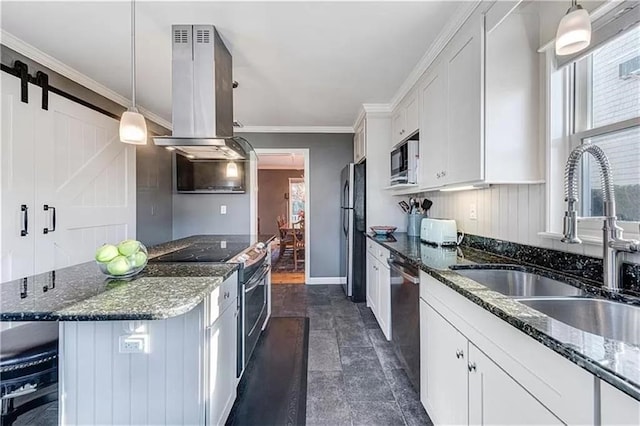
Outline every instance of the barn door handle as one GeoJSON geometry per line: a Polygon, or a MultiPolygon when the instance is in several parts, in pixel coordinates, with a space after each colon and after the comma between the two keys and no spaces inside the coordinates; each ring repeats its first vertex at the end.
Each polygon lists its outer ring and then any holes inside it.
{"type": "Polygon", "coordinates": [[[27,205],[23,204],[21,206],[21,212],[23,212],[23,227],[21,231],[21,236],[23,236],[23,237],[28,235],[28,209],[27,205]]]}
{"type": "Polygon", "coordinates": [[[51,210],[52,212],[52,219],[51,224],[52,222],[52,228],[44,228],[43,231],[44,234],[48,234],[50,232],[54,232],[56,229],[56,208],[45,204],[43,207],[44,211],[48,211],[51,210]]]}

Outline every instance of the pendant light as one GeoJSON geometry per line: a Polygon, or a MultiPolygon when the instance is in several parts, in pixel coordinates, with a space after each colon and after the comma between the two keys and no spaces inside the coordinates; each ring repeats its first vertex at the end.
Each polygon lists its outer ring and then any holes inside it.
{"type": "Polygon", "coordinates": [[[232,161],[231,161],[227,164],[226,171],[226,177],[229,178],[237,178],[238,176],[238,169],[236,163],[232,161]]]}
{"type": "Polygon", "coordinates": [[[555,49],[556,55],[562,56],[569,55],[579,52],[588,47],[591,41],[591,20],[588,12],[578,5],[576,0],[572,0],[572,5],[560,22],[557,31],[555,43],[555,49]]]}
{"type": "Polygon", "coordinates": [[[147,143],[147,129],[145,119],[138,111],[136,107],[136,76],[135,69],[136,65],[135,56],[135,0],[132,0],[131,5],[131,73],[132,105],[122,116],[120,122],[119,133],[121,142],[138,145],[143,145],[147,143]]]}

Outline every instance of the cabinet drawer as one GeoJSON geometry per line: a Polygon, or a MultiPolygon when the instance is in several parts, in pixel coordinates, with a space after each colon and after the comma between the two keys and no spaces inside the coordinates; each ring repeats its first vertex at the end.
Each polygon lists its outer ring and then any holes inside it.
{"type": "Polygon", "coordinates": [[[367,244],[367,250],[372,256],[378,260],[384,264],[382,265],[387,265],[387,260],[390,256],[390,251],[379,244],[368,239],[367,244]]]}
{"type": "Polygon", "coordinates": [[[210,311],[209,324],[215,322],[222,312],[226,311],[226,308],[237,302],[238,292],[238,285],[237,272],[234,272],[233,274],[211,293],[209,297],[210,303],[210,311]]]}

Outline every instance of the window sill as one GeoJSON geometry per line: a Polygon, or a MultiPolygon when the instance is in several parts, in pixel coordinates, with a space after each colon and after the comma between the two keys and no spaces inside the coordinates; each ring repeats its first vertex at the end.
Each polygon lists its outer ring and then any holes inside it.
{"type": "MultiPolygon", "coordinates": [[[[602,238],[586,235],[579,235],[579,238],[582,240],[583,244],[598,246],[602,246],[602,238]]],[[[539,232],[537,235],[541,237],[560,241],[563,237],[563,234],[559,233],[549,232],[539,232]]]]}

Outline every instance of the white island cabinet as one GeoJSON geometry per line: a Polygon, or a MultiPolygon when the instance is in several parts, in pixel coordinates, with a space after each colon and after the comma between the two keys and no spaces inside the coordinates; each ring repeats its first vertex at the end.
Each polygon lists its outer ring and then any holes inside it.
{"type": "Polygon", "coordinates": [[[60,423],[64,425],[87,424],[110,424],[119,425],[166,424],[213,425],[224,424],[235,400],[237,382],[236,373],[238,297],[237,273],[235,272],[201,302],[184,314],[161,320],[129,321],[60,321],[60,423]],[[138,336],[146,336],[147,346],[143,353],[127,353],[120,341],[121,336],[138,336]]]}

